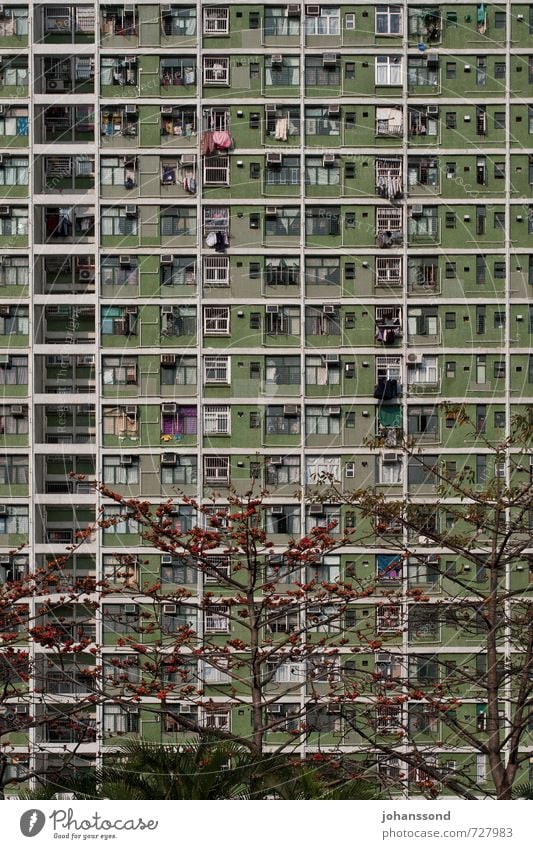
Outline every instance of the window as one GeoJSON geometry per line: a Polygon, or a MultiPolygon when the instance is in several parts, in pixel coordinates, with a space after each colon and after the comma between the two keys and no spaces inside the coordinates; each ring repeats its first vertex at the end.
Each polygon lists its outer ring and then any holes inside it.
{"type": "Polygon", "coordinates": [[[307,406],[305,417],[305,431],[307,436],[314,435],[332,435],[340,433],[340,415],[337,414],[338,407],[318,406],[307,406]]]}
{"type": "MultiPolygon", "coordinates": [[[[132,517],[125,506],[120,505],[107,505],[104,511],[104,519],[111,521],[108,527],[103,527],[103,535],[126,534],[138,534],[138,524],[132,517]]],[[[135,612],[135,618],[139,614],[135,612]]],[[[117,610],[114,606],[112,610],[117,610]]]]}
{"type": "Polygon", "coordinates": [[[0,434],[25,434],[29,432],[28,429],[29,422],[28,417],[28,411],[25,407],[22,415],[12,414],[10,406],[0,407],[0,434]]]}
{"type": "Polygon", "coordinates": [[[494,113],[494,129],[500,129],[505,130],[506,126],[506,117],[505,112],[498,111],[494,113]]]}
{"type": "Polygon", "coordinates": [[[138,261],[136,257],[128,257],[128,262],[120,261],[121,258],[117,256],[103,257],[101,261],[101,282],[102,286],[137,286],[138,282],[138,261]]]}
{"type": "Polygon", "coordinates": [[[494,214],[494,229],[500,229],[505,230],[505,211],[495,211],[494,214]]]}
{"type": "Polygon", "coordinates": [[[168,486],[172,485],[197,484],[197,460],[196,456],[187,456],[180,454],[174,454],[174,456],[172,464],[166,462],[161,464],[161,483],[168,486]]]}
{"type": "Polygon", "coordinates": [[[196,236],[197,228],[196,208],[192,207],[182,207],[175,206],[171,207],[160,207],[160,231],[162,237],[183,236],[196,236]]]}
{"type": "Polygon", "coordinates": [[[505,378],[506,367],[505,366],[505,361],[500,361],[496,360],[494,363],[494,378],[505,378]]]}
{"type": "Polygon", "coordinates": [[[307,306],[305,309],[305,325],[306,335],[325,336],[340,336],[340,308],[336,305],[331,305],[332,309],[326,313],[324,307],[313,307],[307,306]]]}
{"type": "Polygon", "coordinates": [[[408,385],[419,384],[438,384],[438,358],[435,356],[424,355],[421,364],[417,364],[414,368],[408,367],[408,385]]]}
{"type": "Polygon", "coordinates": [[[307,236],[338,236],[340,233],[340,208],[329,206],[327,208],[321,207],[307,207],[305,215],[305,228],[307,236]]]}
{"type": "Polygon", "coordinates": [[[27,458],[23,456],[7,455],[0,456],[0,485],[8,486],[13,485],[28,485],[28,463],[27,458]]]}
{"type": "Polygon", "coordinates": [[[230,331],[230,307],[218,307],[208,306],[204,308],[204,334],[209,335],[227,335],[230,331]]]}
{"type": "Polygon", "coordinates": [[[340,259],[337,257],[306,257],[305,264],[305,277],[306,285],[313,286],[325,286],[340,287],[340,259]]]}
{"type": "Polygon", "coordinates": [[[162,20],[162,28],[165,36],[194,36],[196,33],[196,8],[184,6],[167,6],[162,8],[161,16],[162,20]]]}
{"type": "Polygon", "coordinates": [[[340,135],[340,113],[333,116],[329,114],[329,108],[324,105],[319,107],[306,107],[305,112],[305,130],[306,136],[322,136],[329,137],[334,136],[336,137],[340,135]]]}
{"type": "Polygon", "coordinates": [[[29,283],[29,261],[27,257],[9,256],[4,256],[0,262],[0,286],[27,286],[29,283]]]}
{"type": "Polygon", "coordinates": [[[402,558],[398,555],[381,554],[376,556],[377,581],[381,583],[396,583],[400,581],[402,576],[402,558]]]}
{"type": "Polygon", "coordinates": [[[137,358],[133,357],[104,357],[102,359],[102,381],[104,386],[109,385],[137,385],[137,358]]]}
{"type": "Polygon", "coordinates": [[[265,86],[289,87],[291,86],[298,87],[300,83],[300,65],[298,56],[283,56],[281,64],[273,63],[271,57],[267,57],[265,63],[265,86]]]}
{"type": "Polygon", "coordinates": [[[0,218],[0,235],[5,236],[28,236],[28,224],[29,222],[28,209],[24,207],[9,207],[9,214],[0,218]]]}
{"type": "Polygon", "coordinates": [[[376,609],[376,629],[379,634],[394,632],[398,630],[401,626],[401,608],[397,605],[378,605],[376,609]]]}
{"type": "Polygon", "coordinates": [[[10,307],[5,305],[0,308],[0,336],[8,336],[27,335],[29,331],[29,312],[28,307],[18,306],[12,306],[10,307]]]}
{"type": "MultiPolygon", "coordinates": [[[[456,262],[449,262],[447,261],[445,265],[445,275],[446,279],[455,279],[457,275],[456,274],[456,262]]],[[[447,313],[446,316],[452,315],[456,315],[451,313],[447,313]]],[[[455,328],[455,322],[453,326],[455,328]]]]}
{"type": "Polygon", "coordinates": [[[3,167],[0,168],[0,186],[24,186],[28,185],[28,161],[27,157],[22,157],[8,156],[4,155],[3,167]]]}
{"type": "Polygon", "coordinates": [[[289,385],[298,385],[300,382],[300,358],[297,356],[280,356],[276,357],[266,357],[266,376],[265,380],[266,384],[289,385]]]}
{"type": "Polygon", "coordinates": [[[480,86],[485,86],[487,79],[487,62],[486,57],[477,57],[476,62],[476,84],[480,86]]]}
{"type": "Polygon", "coordinates": [[[506,65],[505,62],[496,61],[494,65],[494,78],[497,79],[504,80],[505,78],[506,65]]]}
{"type": "Polygon", "coordinates": [[[375,31],[376,35],[402,35],[402,7],[398,5],[389,6],[383,5],[377,5],[375,13],[375,31]]]}
{"type": "Polygon", "coordinates": [[[446,62],[446,79],[456,79],[456,69],[457,67],[456,62],[446,62]]]}
{"type": "Polygon", "coordinates": [[[211,355],[204,356],[204,383],[216,383],[229,384],[230,380],[230,360],[229,356],[211,355]]]}
{"type": "Polygon", "coordinates": [[[138,220],[136,216],[126,215],[126,207],[103,207],[101,214],[101,232],[102,236],[132,236],[137,235],[138,229],[138,220]]]}
{"type": "Polygon", "coordinates": [[[433,87],[437,86],[439,79],[439,73],[438,66],[434,64],[430,64],[424,57],[416,57],[412,56],[408,58],[408,85],[411,87],[418,86],[433,87]]]}
{"type": "Polygon", "coordinates": [[[9,355],[6,362],[0,362],[0,385],[8,386],[21,385],[28,385],[28,356],[13,356],[9,355]]]}
{"type": "Polygon", "coordinates": [[[496,28],[504,29],[506,25],[506,11],[500,11],[496,10],[494,14],[495,18],[494,23],[496,28]]]}
{"type": "Polygon", "coordinates": [[[204,7],[203,12],[203,32],[204,36],[221,35],[225,35],[229,34],[229,8],[217,7],[204,7]]]}
{"type": "Polygon", "coordinates": [[[411,639],[424,640],[430,642],[439,638],[440,624],[438,613],[432,605],[416,605],[409,608],[409,636],[411,639]]]}
{"type": "Polygon", "coordinates": [[[340,464],[340,457],[336,456],[328,456],[324,457],[320,456],[308,456],[306,459],[306,467],[305,471],[306,477],[306,483],[310,485],[315,485],[321,480],[325,478],[331,480],[340,481],[341,477],[340,464]]]}
{"type": "Polygon", "coordinates": [[[438,460],[437,456],[424,455],[423,457],[410,457],[408,464],[408,484],[417,486],[424,485],[435,485],[437,481],[436,471],[438,460]]]}
{"type": "Polygon", "coordinates": [[[327,185],[332,186],[336,186],[340,185],[340,166],[338,161],[331,165],[324,165],[323,156],[308,156],[305,160],[305,179],[306,185],[318,185],[322,186],[327,185]]]}
{"type": "Polygon", "coordinates": [[[300,210],[296,207],[282,207],[277,209],[275,216],[265,216],[265,237],[275,237],[300,236],[300,210]]]}
{"type": "Polygon", "coordinates": [[[299,272],[300,274],[299,260],[295,259],[285,259],[265,258],[264,278],[267,286],[278,286],[297,285],[299,282],[299,272]]]}
{"type": "Polygon", "coordinates": [[[393,451],[389,452],[384,452],[377,458],[378,478],[379,484],[388,485],[394,485],[401,484],[403,480],[403,467],[402,456],[398,452],[393,451]]]}
{"type": "Polygon", "coordinates": [[[438,235],[438,208],[433,206],[423,206],[421,215],[413,215],[411,206],[411,214],[408,220],[408,233],[410,237],[425,238],[423,237],[433,238],[438,235]]]}
{"type": "Polygon", "coordinates": [[[203,416],[203,431],[204,435],[230,435],[231,431],[231,409],[228,404],[223,406],[208,406],[204,407],[203,416]]]}
{"type": "Polygon", "coordinates": [[[298,36],[300,31],[300,21],[299,16],[290,16],[286,14],[286,6],[274,7],[264,6],[264,17],[263,32],[264,36],[272,36],[276,37],[285,36],[298,36]]]}
{"type": "Polygon", "coordinates": [[[321,355],[315,356],[307,356],[305,361],[306,381],[307,385],[323,386],[332,385],[339,385],[340,381],[340,363],[328,363],[321,355]]]}
{"type": "Polygon", "coordinates": [[[281,185],[289,185],[298,186],[300,182],[300,160],[298,156],[283,156],[281,166],[269,167],[268,162],[265,171],[265,182],[266,186],[281,185]]]}
{"type": "Polygon", "coordinates": [[[300,510],[299,506],[279,505],[267,506],[265,510],[265,529],[267,533],[274,534],[284,534],[299,535],[301,526],[300,517],[300,510]]]}
{"type": "Polygon", "coordinates": [[[401,86],[403,79],[403,72],[402,57],[396,56],[385,56],[381,55],[376,57],[375,62],[375,86],[401,86]]]}
{"type": "Polygon", "coordinates": [[[437,410],[430,406],[408,406],[408,433],[420,437],[433,438],[437,436],[438,430],[438,419],[437,410]]]}
{"type": "Polygon", "coordinates": [[[321,6],[319,15],[313,16],[306,15],[305,22],[305,32],[307,36],[330,36],[339,35],[340,31],[340,7],[330,6],[321,6]]]}
{"type": "Polygon", "coordinates": [[[188,385],[195,386],[197,383],[197,362],[195,356],[186,356],[162,355],[161,362],[161,385],[188,385]]]}
{"type": "Polygon", "coordinates": [[[230,457],[220,457],[208,456],[204,458],[204,481],[207,485],[214,484],[229,484],[230,478],[230,457]]]}
{"type": "Polygon", "coordinates": [[[445,117],[445,125],[447,129],[456,129],[456,112],[446,112],[445,117]]]}
{"type": "Polygon", "coordinates": [[[104,484],[111,485],[123,484],[128,485],[139,484],[139,458],[131,456],[122,458],[121,456],[104,456],[103,461],[103,478],[104,484]]]}
{"type": "Polygon", "coordinates": [[[324,64],[323,58],[320,56],[307,56],[305,60],[305,83],[306,87],[312,86],[329,87],[339,87],[341,82],[340,69],[340,65],[338,61],[334,64],[328,65],[324,64]]]}
{"type": "Polygon", "coordinates": [[[279,405],[270,405],[265,408],[265,435],[296,435],[300,433],[300,418],[299,407],[297,415],[292,415],[292,408],[288,416],[286,407],[279,405]]]}
{"type": "Polygon", "coordinates": [[[287,484],[295,484],[300,483],[300,462],[299,457],[294,456],[282,457],[282,462],[278,463],[276,458],[275,464],[272,457],[267,461],[265,478],[267,486],[281,486],[287,484]]]}

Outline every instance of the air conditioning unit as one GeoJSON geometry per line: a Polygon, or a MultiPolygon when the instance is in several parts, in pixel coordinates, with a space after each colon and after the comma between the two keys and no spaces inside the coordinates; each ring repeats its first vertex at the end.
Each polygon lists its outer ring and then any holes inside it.
{"type": "Polygon", "coordinates": [[[426,55],[426,60],[428,65],[433,66],[438,65],[439,59],[439,57],[437,53],[432,52],[428,52],[426,55]]]}
{"type": "Polygon", "coordinates": [[[170,466],[176,465],[177,458],[175,453],[163,453],[161,456],[161,465],[165,465],[170,466]]]}
{"type": "Polygon", "coordinates": [[[334,154],[329,154],[329,153],[323,155],[323,166],[327,166],[334,165],[336,160],[336,158],[334,154]]]}
{"type": "Polygon", "coordinates": [[[137,315],[138,311],[138,307],[136,306],[126,306],[125,309],[125,314],[130,315],[137,315]]]}
{"type": "Polygon", "coordinates": [[[130,455],[121,455],[120,458],[120,465],[123,466],[129,466],[133,464],[133,457],[130,455]]]}
{"type": "Polygon", "coordinates": [[[175,365],[176,361],[176,355],[174,354],[162,354],[161,357],[161,364],[164,365],[175,365]]]}
{"type": "Polygon", "coordinates": [[[322,309],[324,314],[328,314],[330,315],[335,313],[335,305],[329,304],[325,304],[322,309]]]}
{"type": "Polygon", "coordinates": [[[427,564],[434,565],[438,565],[440,561],[440,559],[439,555],[434,554],[432,555],[428,555],[426,561],[427,564]]]}
{"type": "Polygon", "coordinates": [[[309,509],[309,515],[322,515],[324,512],[324,508],[322,504],[320,503],[311,503],[309,509]]]}
{"type": "Polygon", "coordinates": [[[2,206],[4,205],[0,206],[0,217],[9,217],[10,215],[10,207],[8,206],[2,206]]]}
{"type": "Polygon", "coordinates": [[[80,269],[78,273],[78,278],[79,282],[93,282],[95,278],[95,274],[94,269],[85,268],[87,269],[80,269]]]}
{"type": "Polygon", "coordinates": [[[414,352],[409,352],[406,357],[406,361],[408,365],[420,365],[423,361],[423,354],[414,352]]]}
{"type": "Polygon", "coordinates": [[[336,116],[340,115],[340,105],[338,104],[332,104],[328,106],[328,116],[336,116]]]}
{"type": "Polygon", "coordinates": [[[329,66],[333,66],[337,65],[338,59],[338,55],[335,53],[324,53],[322,56],[322,63],[324,67],[329,66]]]}
{"type": "Polygon", "coordinates": [[[0,566],[8,567],[11,566],[11,560],[9,556],[0,556],[0,566]]]}
{"type": "Polygon", "coordinates": [[[124,605],[124,612],[127,613],[136,613],[137,609],[136,605],[131,603],[128,603],[124,605]]]}
{"type": "Polygon", "coordinates": [[[266,314],[277,314],[279,311],[279,306],[277,305],[270,305],[270,304],[265,307],[266,314]]]}
{"type": "Polygon", "coordinates": [[[433,116],[434,117],[438,116],[439,112],[439,107],[436,105],[428,105],[426,110],[426,114],[429,116],[433,116]]]}
{"type": "Polygon", "coordinates": [[[162,255],[161,258],[161,265],[172,265],[173,261],[173,256],[171,255],[162,255]]]}
{"type": "Polygon", "coordinates": [[[286,7],[286,12],[287,16],[299,16],[300,14],[300,5],[298,4],[291,4],[286,7]]]}
{"type": "Polygon", "coordinates": [[[396,463],[401,462],[402,458],[402,454],[397,452],[383,452],[382,459],[383,463],[396,463]]]}
{"type": "Polygon", "coordinates": [[[172,415],[176,413],[177,407],[176,403],[163,403],[161,409],[162,413],[165,415],[172,415]]]}
{"type": "Polygon", "coordinates": [[[129,115],[138,113],[137,112],[137,106],[133,104],[129,104],[125,105],[124,110],[125,114],[129,115]]]}
{"type": "Polygon", "coordinates": [[[282,166],[282,153],[266,153],[266,164],[269,166],[282,166]]]}
{"type": "Polygon", "coordinates": [[[265,111],[266,115],[275,115],[277,112],[277,105],[273,104],[269,104],[265,105],[265,111]]]}
{"type": "Polygon", "coordinates": [[[320,16],[320,6],[318,5],[306,5],[305,10],[307,16],[314,17],[320,16]]]}
{"type": "Polygon", "coordinates": [[[5,110],[5,106],[4,104],[0,104],[0,114],[4,114],[5,110]]]}
{"type": "Polygon", "coordinates": [[[283,457],[280,455],[274,455],[276,456],[271,456],[269,459],[269,464],[272,465],[282,465],[283,463],[283,457]]]}
{"type": "Polygon", "coordinates": [[[131,263],[131,256],[129,255],[120,255],[119,258],[119,265],[125,266],[129,266],[131,263]]]}
{"type": "Polygon", "coordinates": [[[136,417],[137,415],[137,407],[135,406],[126,406],[125,409],[125,414],[128,416],[132,416],[136,417]]]}
{"type": "Polygon", "coordinates": [[[195,165],[196,161],[196,156],[197,155],[188,153],[186,154],[182,154],[180,157],[180,163],[182,166],[185,165],[195,165]]]}
{"type": "Polygon", "coordinates": [[[270,704],[268,707],[268,713],[272,714],[275,713],[279,713],[279,715],[282,711],[282,705],[280,704],[270,704]]]}
{"type": "Polygon", "coordinates": [[[283,408],[283,415],[287,417],[292,416],[297,416],[299,412],[299,407],[296,405],[284,405],[283,408]]]}
{"type": "Polygon", "coordinates": [[[172,555],[166,554],[167,555],[162,555],[161,560],[161,565],[172,565],[173,559],[172,555]]]}
{"type": "Polygon", "coordinates": [[[412,216],[419,216],[423,214],[423,205],[419,204],[416,204],[411,206],[410,210],[412,216]]]}
{"type": "Polygon", "coordinates": [[[80,355],[77,358],[77,364],[80,366],[91,366],[95,364],[95,359],[94,355],[90,354],[80,355]]]}
{"type": "MultiPolygon", "coordinates": [[[[265,216],[270,218],[274,218],[278,216],[278,208],[276,207],[266,207],[265,210],[265,216]]],[[[0,211],[2,208],[4,207],[0,207],[0,211]]],[[[4,208],[8,209],[10,208],[6,207],[4,208]]],[[[1,211],[0,214],[2,214],[1,211]]]]}
{"type": "Polygon", "coordinates": [[[64,92],[66,89],[66,84],[64,80],[47,80],[47,90],[50,91],[64,92]]]}
{"type": "Polygon", "coordinates": [[[341,414],[341,407],[339,406],[329,406],[324,409],[326,410],[325,411],[326,415],[333,416],[340,416],[341,414]]]}
{"type": "Polygon", "coordinates": [[[282,505],[276,505],[272,506],[272,511],[271,511],[273,515],[284,515],[284,509],[282,505]]]}
{"type": "Polygon", "coordinates": [[[170,5],[162,5],[161,10],[162,13],[165,14],[170,14],[172,10],[172,6],[170,5]]]}
{"type": "Polygon", "coordinates": [[[279,66],[283,64],[283,55],[281,54],[273,54],[271,58],[271,64],[274,66],[279,66]]]}
{"type": "Polygon", "coordinates": [[[21,405],[11,405],[10,411],[12,416],[23,416],[25,408],[21,405]]]}
{"type": "Polygon", "coordinates": [[[8,513],[8,506],[5,504],[0,504],[0,516],[6,516],[8,513]]]}
{"type": "Polygon", "coordinates": [[[125,212],[126,216],[131,217],[136,217],[138,213],[138,210],[136,205],[126,205],[125,208],[125,212]]]}
{"type": "Polygon", "coordinates": [[[355,478],[355,462],[350,461],[352,462],[347,462],[345,465],[345,477],[348,478],[355,478]]]}
{"type": "Polygon", "coordinates": [[[340,361],[340,355],[335,353],[329,353],[331,354],[326,353],[323,358],[326,364],[332,364],[339,363],[340,361]]]}

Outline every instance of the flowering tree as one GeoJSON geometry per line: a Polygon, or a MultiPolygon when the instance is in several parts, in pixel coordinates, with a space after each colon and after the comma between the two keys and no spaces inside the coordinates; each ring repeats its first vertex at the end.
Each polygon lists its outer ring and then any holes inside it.
{"type": "MultiPolygon", "coordinates": [[[[154,510],[149,503],[128,499],[101,485],[100,492],[117,504],[141,530],[144,543],[162,553],[157,576],[143,568],[142,558],[116,554],[119,564],[114,587],[108,584],[103,592],[104,632],[117,650],[108,659],[104,687],[113,681],[121,698],[137,706],[142,716],[158,711],[162,740],[179,739],[180,733],[207,733],[238,742],[257,755],[267,751],[297,751],[314,740],[314,755],[322,758],[320,741],[327,740],[332,752],[351,729],[341,726],[341,705],[350,703],[354,695],[342,676],[342,658],[348,641],[343,631],[348,609],[372,591],[332,577],[324,561],[349,543],[349,535],[341,534],[335,521],[312,527],[306,536],[281,542],[264,530],[265,494],[227,495],[225,503],[201,505],[191,498],[168,501],[154,510]],[[185,507],[194,517],[188,530],[183,530],[179,514],[185,507]],[[124,627],[124,597],[134,602],[128,628],[124,627]]],[[[118,519],[104,516],[99,523],[108,531],[118,519]]]]}
{"type": "Polygon", "coordinates": [[[94,578],[76,580],[69,577],[69,557],[81,543],[81,539],[67,554],[38,569],[7,572],[0,583],[0,798],[7,792],[15,792],[18,785],[31,779],[56,779],[85,762],[80,753],[94,745],[96,737],[95,706],[98,690],[94,649],[94,578]]]}
{"type": "MultiPolygon", "coordinates": [[[[448,407],[445,412],[450,427],[463,428],[465,445],[472,445],[471,452],[441,457],[428,456],[412,438],[397,441],[409,487],[409,496],[395,498],[378,486],[346,493],[335,480],[323,481],[324,486],[311,497],[324,497],[349,503],[358,513],[358,527],[373,526],[375,534],[371,547],[366,542],[353,573],[362,575],[361,561],[375,558],[377,577],[372,614],[356,623],[357,641],[363,654],[369,648],[374,654],[374,663],[359,664],[350,683],[352,692],[358,692],[352,724],[360,745],[368,749],[367,761],[376,762],[383,782],[397,789],[420,790],[432,796],[444,788],[466,799],[492,794],[499,799],[511,799],[514,784],[526,778],[531,758],[533,663],[533,610],[532,606],[533,548],[531,453],[532,427],[529,418],[514,416],[509,436],[496,443],[488,441],[479,422],[474,423],[464,407],[448,407]]],[[[391,434],[384,434],[369,445],[381,452],[391,434]]],[[[351,543],[361,545],[356,532],[351,543]]]]}

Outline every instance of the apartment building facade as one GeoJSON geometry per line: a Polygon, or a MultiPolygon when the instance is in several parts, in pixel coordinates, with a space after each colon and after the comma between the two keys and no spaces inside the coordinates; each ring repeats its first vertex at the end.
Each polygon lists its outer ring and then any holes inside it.
{"type": "MultiPolygon", "coordinates": [[[[345,529],[353,520],[349,505],[309,505],[304,494],[322,472],[333,473],[346,489],[374,486],[393,496],[433,496],[436,481],[399,447],[404,434],[417,441],[426,457],[444,458],[458,470],[473,462],[476,482],[486,481],[488,451],[456,431],[443,403],[462,403],[490,441],[504,438],[513,414],[527,409],[533,387],[533,249],[533,5],[521,3],[261,4],[229,1],[224,3],[14,3],[0,6],[0,433],[0,578],[5,580],[64,552],[79,530],[118,509],[92,489],[92,479],[156,504],[180,491],[204,500],[231,487],[244,494],[254,480],[269,489],[266,529],[277,544],[333,518],[345,529]],[[366,440],[387,433],[387,450],[369,448],[366,440]]],[[[171,716],[157,722],[140,708],[125,715],[113,706],[95,708],[86,721],[103,732],[100,742],[77,741],[76,728],[33,729],[31,755],[25,734],[9,736],[18,753],[15,771],[25,770],[32,759],[60,759],[62,747],[76,746],[79,765],[90,765],[124,733],[172,743],[183,738],[171,716]]],[[[94,534],[71,558],[70,576],[112,576],[117,547],[139,556],[138,581],[154,575],[172,585],[194,581],[145,544],[127,516],[122,524],[94,534]]],[[[112,656],[118,636],[80,604],[65,610],[64,629],[74,641],[90,636],[112,656]]],[[[327,576],[384,571],[387,553],[355,546],[329,558],[327,576]]],[[[402,635],[402,649],[416,658],[449,643],[450,634],[425,624],[402,635]]],[[[325,746],[349,745],[335,717],[299,744],[303,753],[325,746]]],[[[438,595],[444,589],[428,560],[423,575],[392,574],[399,584],[411,581],[438,595]]],[[[50,692],[72,698],[87,682],[57,682],[51,669],[50,692]]],[[[245,721],[222,704],[217,721],[246,731],[245,721]]],[[[461,753],[480,781],[487,772],[484,758],[461,753]]],[[[517,587],[527,588],[527,570],[511,576],[517,587]]],[[[139,614],[125,604],[123,630],[139,614]]],[[[184,530],[194,517],[185,505],[179,513],[184,530]]],[[[479,729],[482,703],[469,705],[479,729]]],[[[394,664],[394,651],[374,663],[394,664]]]]}

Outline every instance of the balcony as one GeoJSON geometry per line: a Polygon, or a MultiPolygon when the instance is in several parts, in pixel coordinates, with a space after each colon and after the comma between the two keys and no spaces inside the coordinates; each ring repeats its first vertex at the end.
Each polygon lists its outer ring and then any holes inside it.
{"type": "Polygon", "coordinates": [[[43,108],[36,107],[36,142],[41,143],[52,143],[67,144],[73,142],[94,142],[94,120],[93,107],[89,105],[72,106],[56,105],[51,105],[43,108]]]}
{"type": "Polygon", "coordinates": [[[36,74],[35,91],[39,94],[49,94],[60,101],[65,95],[82,94],[94,94],[94,58],[90,56],[67,56],[36,58],[36,74]]]}
{"type": "Polygon", "coordinates": [[[66,206],[62,207],[35,207],[36,241],[43,243],[60,245],[73,244],[94,243],[95,227],[95,211],[93,206],[66,206]]]}
{"type": "Polygon", "coordinates": [[[75,156],[40,156],[35,159],[35,179],[36,191],[54,194],[69,193],[81,193],[94,191],[95,185],[95,171],[94,157],[85,155],[75,156]]]}
{"type": "MultiPolygon", "coordinates": [[[[56,304],[46,306],[41,316],[41,309],[37,307],[35,341],[41,344],[49,344],[59,342],[63,345],[68,344],[81,344],[95,341],[95,306],[89,305],[74,307],[67,304],[56,304]]],[[[68,358],[60,355],[59,359],[53,356],[48,358],[49,364],[58,365],[68,367],[68,358]]],[[[87,355],[84,361],[80,365],[94,366],[94,355],[87,355]]]]}
{"type": "Polygon", "coordinates": [[[60,7],[54,6],[41,6],[35,17],[34,27],[35,31],[34,35],[37,42],[62,44],[79,44],[94,43],[95,37],[95,15],[93,6],[77,6],[69,5],[60,7]]]}

